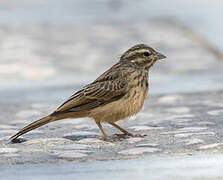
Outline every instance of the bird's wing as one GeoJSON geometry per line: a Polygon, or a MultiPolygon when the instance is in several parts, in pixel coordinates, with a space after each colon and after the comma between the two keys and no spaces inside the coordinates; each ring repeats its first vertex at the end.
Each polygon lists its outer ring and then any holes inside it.
{"type": "Polygon", "coordinates": [[[113,72],[109,78],[107,75],[103,77],[101,76],[96,80],[92,83],[86,86],[79,91],[74,94],[55,111],[57,113],[65,113],[69,112],[86,111],[93,109],[100,106],[114,101],[119,99],[126,94],[126,82],[125,77],[118,77],[116,73],[114,76],[113,72]]]}

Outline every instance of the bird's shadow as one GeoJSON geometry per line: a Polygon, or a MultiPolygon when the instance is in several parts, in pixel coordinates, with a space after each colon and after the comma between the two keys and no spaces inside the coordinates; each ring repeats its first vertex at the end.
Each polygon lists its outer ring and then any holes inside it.
{"type": "MultiPolygon", "coordinates": [[[[68,136],[63,136],[63,138],[74,141],[76,141],[87,138],[95,138],[99,136],[95,135],[66,135],[68,136]]],[[[17,144],[22,143],[27,141],[26,139],[22,138],[18,138],[16,139],[10,140],[9,143],[13,144],[17,144]]]]}
{"type": "Polygon", "coordinates": [[[27,140],[23,138],[16,138],[18,139],[9,140],[9,143],[15,144],[20,143],[26,142],[27,140]]]}
{"type": "Polygon", "coordinates": [[[66,135],[68,136],[63,136],[63,138],[68,139],[74,141],[76,141],[87,138],[95,138],[99,136],[97,135],[66,135]]]}
{"type": "MultiPolygon", "coordinates": [[[[77,141],[88,138],[96,138],[100,140],[111,142],[115,142],[122,141],[131,137],[128,136],[124,137],[120,137],[112,135],[113,136],[107,136],[109,137],[105,138],[104,137],[93,134],[91,135],[92,134],[87,134],[85,135],[67,135],[62,137],[65,139],[67,139],[73,141],[77,141]]],[[[27,140],[23,138],[20,137],[20,138],[15,139],[9,142],[10,143],[14,144],[26,142],[27,140]]]]}
{"type": "Polygon", "coordinates": [[[107,142],[120,142],[124,140],[130,138],[128,137],[124,137],[112,136],[108,136],[105,138],[101,136],[95,135],[77,135],[79,136],[75,135],[67,135],[69,136],[65,136],[62,138],[68,139],[74,141],[76,141],[87,138],[96,138],[102,141],[107,142]]]}

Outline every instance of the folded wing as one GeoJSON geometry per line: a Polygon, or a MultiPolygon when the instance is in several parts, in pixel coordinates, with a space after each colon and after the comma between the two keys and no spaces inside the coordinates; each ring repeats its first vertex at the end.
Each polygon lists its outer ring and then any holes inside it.
{"type": "Polygon", "coordinates": [[[119,99],[125,95],[126,93],[126,84],[125,77],[120,77],[123,75],[118,71],[114,72],[114,71],[110,74],[105,74],[105,73],[97,79],[92,83],[84,87],[79,91],[74,94],[56,110],[53,114],[57,114],[73,112],[84,111],[89,111],[102,105],[110,103],[119,99]]]}

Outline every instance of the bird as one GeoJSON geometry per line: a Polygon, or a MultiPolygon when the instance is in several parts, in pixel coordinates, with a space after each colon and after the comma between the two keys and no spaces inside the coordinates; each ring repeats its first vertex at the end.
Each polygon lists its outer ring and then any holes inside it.
{"type": "Polygon", "coordinates": [[[71,96],[52,113],[26,126],[9,138],[13,142],[20,136],[28,132],[46,124],[68,118],[76,118],[89,117],[93,119],[102,133],[102,137],[105,141],[108,137],[101,124],[106,122],[121,131],[121,134],[115,134],[118,136],[130,136],[134,137],[134,135],[117,125],[116,122],[136,114],[141,110],[147,95],[149,86],[148,79],[149,70],[154,64],[158,60],[166,58],[166,56],[158,52],[151,47],[145,44],[137,44],[132,47],[123,53],[119,59],[120,60],[91,83],[85,86],[71,96]]]}

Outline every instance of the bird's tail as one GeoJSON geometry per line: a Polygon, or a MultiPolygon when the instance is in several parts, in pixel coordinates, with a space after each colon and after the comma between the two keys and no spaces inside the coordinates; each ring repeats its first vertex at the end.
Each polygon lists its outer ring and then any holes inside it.
{"type": "Polygon", "coordinates": [[[54,117],[50,116],[46,116],[46,117],[40,119],[26,126],[17,133],[8,139],[12,141],[16,139],[23,134],[24,134],[30,131],[46,124],[50,122],[54,121],[54,117]]]}

